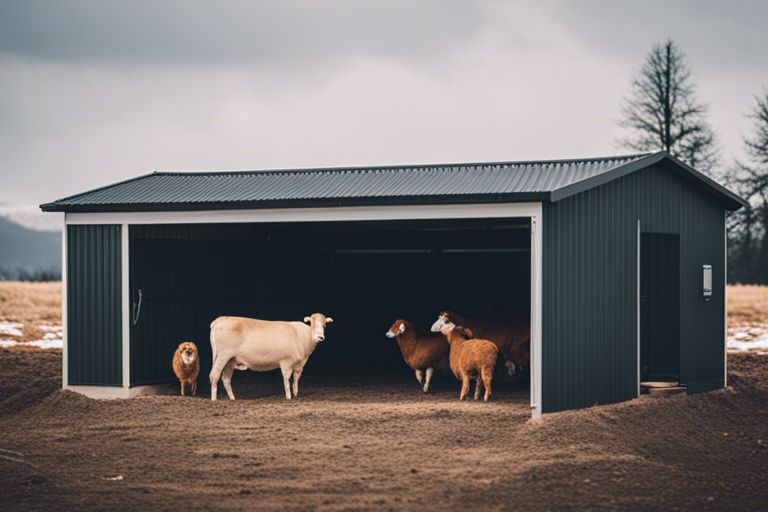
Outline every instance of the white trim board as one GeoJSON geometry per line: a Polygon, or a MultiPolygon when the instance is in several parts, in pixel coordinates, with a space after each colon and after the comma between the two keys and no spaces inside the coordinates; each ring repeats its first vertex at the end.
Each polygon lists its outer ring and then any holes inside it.
{"type": "Polygon", "coordinates": [[[727,214],[727,210],[724,214],[724,277],[723,286],[724,284],[723,297],[724,303],[723,307],[724,323],[724,340],[723,338],[724,349],[723,387],[728,387],[728,336],[727,308],[728,296],[728,292],[727,288],[728,284],[727,277],[728,262],[727,241],[727,214]]]}
{"type": "Polygon", "coordinates": [[[542,291],[543,259],[543,219],[541,203],[538,203],[535,213],[531,217],[531,256],[530,260],[531,270],[531,315],[530,322],[531,342],[530,365],[531,365],[529,386],[532,418],[539,418],[542,413],[542,358],[543,354],[542,335],[542,291]]]}
{"type": "Polygon", "coordinates": [[[68,271],[67,262],[68,246],[67,231],[66,212],[63,217],[62,230],[62,251],[61,284],[61,311],[62,333],[62,387],[66,388],[68,384],[68,338],[67,303],[68,293],[67,289],[68,281],[68,271]]]}
{"type": "Polygon", "coordinates": [[[342,207],[274,209],[232,210],[149,212],[122,212],[68,213],[65,218],[68,224],[176,224],[199,223],[297,222],[404,220],[437,219],[530,217],[540,215],[541,203],[537,202],[521,203],[461,204],[439,205],[406,205],[342,207]]]}
{"type": "Polygon", "coordinates": [[[636,393],[637,397],[641,397],[641,221],[637,218],[636,251],[636,335],[637,359],[636,364],[637,384],[636,393]]]}
{"type": "Polygon", "coordinates": [[[130,387],[130,332],[131,318],[129,268],[129,228],[127,224],[121,224],[121,277],[122,313],[121,318],[122,322],[122,386],[126,389],[130,387]]]}

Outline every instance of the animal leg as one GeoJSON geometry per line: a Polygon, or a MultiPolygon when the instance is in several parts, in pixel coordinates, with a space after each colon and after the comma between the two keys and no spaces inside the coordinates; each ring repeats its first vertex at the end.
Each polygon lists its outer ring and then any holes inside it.
{"type": "Polygon", "coordinates": [[[428,392],[433,373],[434,369],[430,367],[426,369],[426,377],[423,389],[424,393],[428,392]]]}
{"type": "Polygon", "coordinates": [[[231,381],[234,370],[234,360],[230,360],[228,364],[225,367],[222,374],[222,381],[228,396],[230,400],[235,400],[231,385],[231,381]]]}
{"type": "Polygon", "coordinates": [[[181,396],[185,396],[185,384],[183,380],[180,380],[180,394],[181,396]]]}
{"type": "Polygon", "coordinates": [[[197,381],[196,380],[193,380],[191,384],[192,392],[192,396],[196,396],[197,381]]]}
{"type": "Polygon", "coordinates": [[[292,373],[292,369],[286,365],[281,364],[280,368],[283,378],[285,394],[286,399],[290,400],[292,398],[291,394],[291,390],[290,379],[292,373]]]}
{"type": "Polygon", "coordinates": [[[462,385],[460,393],[460,401],[462,401],[466,396],[469,390],[470,383],[470,379],[468,374],[464,373],[461,374],[462,381],[462,385]]]}
{"type": "Polygon", "coordinates": [[[299,384],[299,380],[301,376],[303,371],[303,367],[296,369],[293,370],[293,393],[294,397],[298,397],[299,384]]]}
{"type": "Polygon", "coordinates": [[[419,384],[422,384],[423,380],[422,371],[417,369],[416,371],[415,369],[415,375],[419,384]]]}
{"type": "Polygon", "coordinates": [[[475,379],[475,389],[473,398],[474,400],[478,400],[482,387],[481,376],[478,374],[475,379]]]}
{"type": "MultiPolygon", "coordinates": [[[[484,401],[488,401],[490,397],[491,393],[492,370],[484,368],[482,371],[482,377],[483,383],[485,387],[484,401]]],[[[478,380],[478,386],[479,384],[479,378],[478,380]]]]}
{"type": "Polygon", "coordinates": [[[209,377],[211,386],[211,400],[213,401],[217,400],[217,385],[220,378],[223,370],[229,361],[229,358],[224,357],[217,354],[217,358],[214,359],[209,377]]]}

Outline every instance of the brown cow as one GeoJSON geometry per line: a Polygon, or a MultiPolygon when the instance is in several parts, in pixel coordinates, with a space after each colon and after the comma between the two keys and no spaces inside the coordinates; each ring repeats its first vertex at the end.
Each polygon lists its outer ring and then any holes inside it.
{"type": "Polygon", "coordinates": [[[530,367],[530,325],[529,321],[507,322],[489,322],[466,317],[450,310],[440,311],[438,318],[431,328],[432,332],[438,332],[446,325],[451,324],[464,326],[472,330],[476,336],[493,342],[498,348],[500,355],[504,358],[506,367],[511,375],[515,374],[517,370],[530,367]]]}
{"type": "Polygon", "coordinates": [[[444,335],[427,331],[406,320],[399,319],[394,322],[386,333],[387,338],[396,338],[406,364],[415,371],[415,375],[419,383],[423,385],[423,392],[428,392],[434,369],[448,369],[448,360],[449,346],[444,335]]]}

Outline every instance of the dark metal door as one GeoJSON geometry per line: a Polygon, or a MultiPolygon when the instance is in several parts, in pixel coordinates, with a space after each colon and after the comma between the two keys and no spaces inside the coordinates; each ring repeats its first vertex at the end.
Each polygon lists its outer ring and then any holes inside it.
{"type": "Polygon", "coordinates": [[[679,235],[642,233],[641,239],[641,380],[652,380],[679,381],[680,343],[679,268],[679,235]]]}

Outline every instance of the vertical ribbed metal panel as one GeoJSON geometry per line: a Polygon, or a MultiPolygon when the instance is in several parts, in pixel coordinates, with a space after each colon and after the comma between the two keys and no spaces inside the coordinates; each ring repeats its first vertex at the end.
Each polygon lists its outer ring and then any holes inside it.
{"type": "Polygon", "coordinates": [[[67,329],[68,379],[70,385],[89,385],[122,386],[121,251],[121,225],[68,225],[67,230],[67,260],[68,264],[67,299],[67,329]]]}
{"type": "Polygon", "coordinates": [[[131,386],[159,383],[174,380],[171,363],[174,352],[181,341],[193,341],[198,347],[201,359],[201,379],[206,378],[211,365],[211,352],[209,340],[209,325],[217,317],[223,315],[253,316],[253,290],[260,285],[254,281],[254,260],[250,246],[246,241],[217,240],[211,238],[210,227],[182,225],[130,226],[130,301],[135,304],[136,323],[132,322],[130,348],[131,386]],[[141,289],[141,307],[137,306],[141,289]]]}
{"type": "Polygon", "coordinates": [[[543,411],[548,412],[631,399],[637,394],[637,222],[639,218],[642,232],[680,234],[680,378],[692,393],[722,387],[724,380],[724,256],[722,246],[724,223],[723,206],[706,192],[663,166],[658,165],[558,202],[544,204],[543,333],[543,411]],[[701,294],[702,264],[712,264],[714,286],[712,299],[705,302],[701,294]]]}

